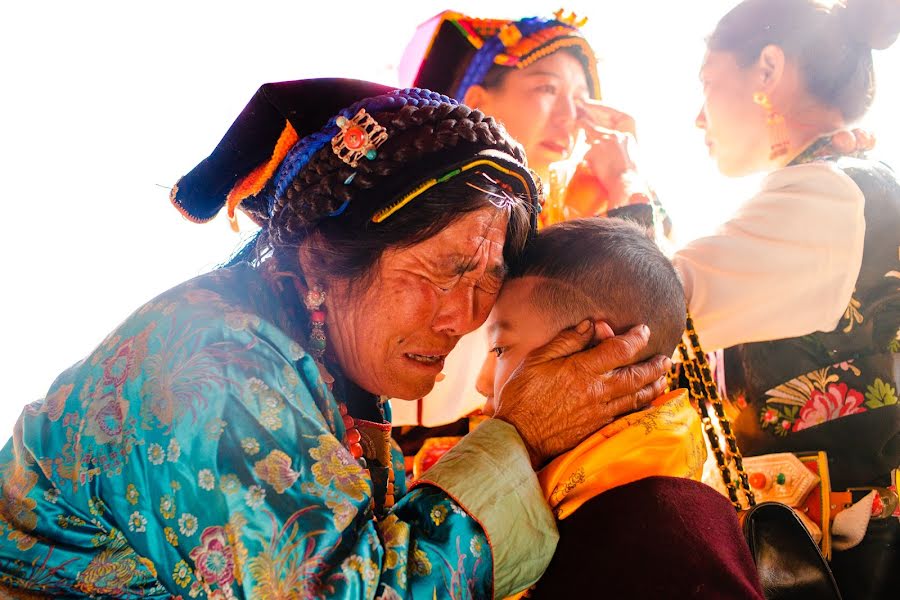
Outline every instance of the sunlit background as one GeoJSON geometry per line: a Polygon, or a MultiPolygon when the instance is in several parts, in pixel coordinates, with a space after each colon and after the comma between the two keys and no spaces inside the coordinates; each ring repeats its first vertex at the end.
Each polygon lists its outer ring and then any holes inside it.
{"type": "MultiPolygon", "coordinates": [[[[0,439],[6,439],[23,405],[42,396],[58,373],[88,353],[114,326],[145,301],[181,281],[201,273],[226,258],[239,242],[223,218],[199,227],[184,220],[168,202],[168,187],[208,154],[261,83],[318,76],[348,76],[396,84],[398,60],[417,25],[446,7],[493,18],[549,15],[558,6],[531,0],[505,2],[420,0],[415,2],[308,1],[200,2],[161,0],[145,3],[83,2],[6,2],[0,10],[0,163],[2,170],[2,265],[0,269],[3,337],[0,346],[0,439]]],[[[704,48],[703,38],[734,1],[615,1],[567,2],[566,9],[591,17],[585,31],[601,58],[600,72],[606,99],[634,114],[638,120],[644,170],[651,176],[678,229],[681,243],[712,228],[747,194],[748,182],[725,181],[717,175],[693,122],[701,101],[697,72],[704,48]]],[[[900,45],[876,56],[880,76],[878,101],[865,124],[878,135],[880,155],[900,165],[900,128],[895,112],[900,103],[900,45]]]]}

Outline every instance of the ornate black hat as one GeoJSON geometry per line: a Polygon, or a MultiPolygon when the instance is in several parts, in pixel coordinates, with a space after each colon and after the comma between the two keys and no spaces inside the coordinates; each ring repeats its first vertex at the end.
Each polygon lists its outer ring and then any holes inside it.
{"type": "MultiPolygon", "coordinates": [[[[539,194],[535,180],[525,164],[519,148],[502,130],[500,136],[471,136],[450,147],[435,146],[434,151],[421,153],[414,164],[404,165],[403,173],[380,179],[375,184],[355,185],[356,168],[363,161],[375,161],[383,150],[393,151],[404,141],[392,121],[384,116],[415,108],[428,108],[433,112],[466,108],[446,96],[424,89],[395,89],[364,81],[344,79],[311,79],[262,85],[208,158],[179,180],[169,198],[187,219],[197,222],[211,221],[224,206],[232,219],[238,206],[264,227],[288,190],[316,154],[326,152],[338,155],[342,185],[348,187],[348,199],[341,206],[316,218],[339,217],[351,201],[378,195],[378,203],[369,207],[366,218],[378,224],[428,189],[472,169],[487,171],[532,204],[532,221],[538,210],[539,194]]],[[[335,176],[339,173],[315,174],[309,177],[335,176]]]]}

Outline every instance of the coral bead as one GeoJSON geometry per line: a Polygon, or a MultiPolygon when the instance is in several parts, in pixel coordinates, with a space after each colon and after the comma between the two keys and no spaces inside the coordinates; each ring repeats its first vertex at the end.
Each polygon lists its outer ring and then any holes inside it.
{"type": "Polygon", "coordinates": [[[364,146],[367,138],[366,133],[359,127],[349,127],[344,134],[344,143],[346,147],[352,150],[358,150],[364,146]]]}
{"type": "Polygon", "coordinates": [[[761,489],[765,488],[767,481],[765,474],[760,472],[753,472],[749,477],[749,482],[751,486],[756,489],[761,489]]]}
{"type": "Polygon", "coordinates": [[[313,323],[325,323],[326,316],[324,311],[316,310],[311,313],[310,318],[313,323]]]}
{"type": "Polygon", "coordinates": [[[363,453],[362,447],[358,444],[350,444],[349,449],[354,458],[358,459],[362,457],[363,453]]]}
{"type": "Polygon", "coordinates": [[[871,511],[871,516],[876,517],[880,516],[884,511],[885,505],[883,500],[880,495],[876,493],[875,497],[873,499],[873,503],[871,511]]]}
{"type": "Polygon", "coordinates": [[[360,432],[354,428],[349,428],[346,433],[346,439],[348,444],[357,444],[360,442],[361,438],[360,432]]]}

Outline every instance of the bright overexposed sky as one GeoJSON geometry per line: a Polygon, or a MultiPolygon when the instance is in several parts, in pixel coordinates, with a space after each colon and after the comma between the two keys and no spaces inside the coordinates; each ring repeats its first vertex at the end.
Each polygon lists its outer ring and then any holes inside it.
{"type": "MultiPolygon", "coordinates": [[[[5,2],[0,11],[0,179],[3,188],[0,230],[0,307],[3,331],[0,359],[0,443],[7,438],[23,405],[42,396],[58,373],[87,354],[123,319],[148,299],[224,260],[240,241],[223,218],[202,226],[189,223],[168,203],[168,189],[210,151],[261,83],[318,76],[353,77],[397,84],[397,63],[416,26],[446,7],[489,18],[548,15],[559,6],[531,0],[502,1],[330,2],[157,0],[153,2],[61,1],[5,2]]],[[[566,9],[591,17],[585,31],[601,58],[600,73],[606,99],[638,117],[643,161],[684,240],[707,231],[726,217],[747,191],[747,182],[727,182],[717,175],[693,122],[701,101],[697,72],[704,51],[703,38],[734,0],[631,0],[627,2],[567,1],[566,9]]],[[[900,128],[894,107],[900,106],[900,47],[878,54],[879,98],[866,123],[879,136],[879,152],[895,165],[900,164],[900,128]]]]}

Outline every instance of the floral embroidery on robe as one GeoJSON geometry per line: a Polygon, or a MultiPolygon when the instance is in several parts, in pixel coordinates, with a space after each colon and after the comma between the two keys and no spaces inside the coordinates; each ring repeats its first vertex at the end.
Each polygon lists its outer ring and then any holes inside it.
{"type": "Polygon", "coordinates": [[[0,589],[68,597],[262,599],[337,597],[347,598],[486,597],[492,595],[492,556],[482,526],[441,490],[427,484],[404,495],[403,476],[397,478],[397,505],[380,520],[373,519],[372,497],[377,486],[340,442],[345,432],[336,401],[311,359],[289,334],[277,295],[254,268],[239,266],[212,272],[171,290],[137,310],[86,359],[59,376],[44,399],[28,406],[18,421],[14,436],[0,453],[0,589]]]}

